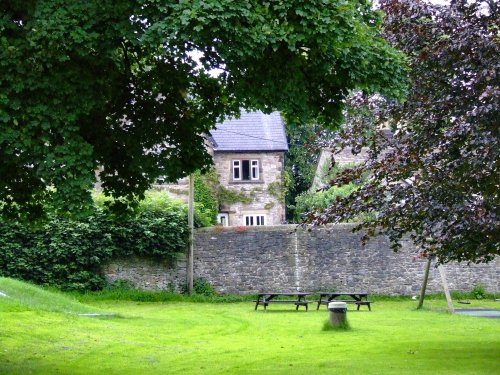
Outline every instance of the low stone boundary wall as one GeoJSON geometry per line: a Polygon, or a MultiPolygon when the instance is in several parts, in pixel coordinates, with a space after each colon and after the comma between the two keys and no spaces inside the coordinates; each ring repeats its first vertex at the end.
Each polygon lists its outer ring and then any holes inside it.
{"type": "MultiPolygon", "coordinates": [[[[225,293],[253,293],[266,290],[293,290],[300,289],[305,291],[332,290],[365,290],[371,293],[386,294],[419,294],[426,260],[416,258],[417,251],[412,243],[404,240],[401,252],[395,253],[390,250],[387,238],[379,237],[371,240],[363,247],[360,240],[361,235],[352,233],[353,224],[340,224],[309,230],[290,225],[261,227],[204,228],[196,231],[194,247],[194,276],[206,278],[218,291],[225,293]]],[[[184,258],[173,264],[161,263],[139,259],[117,260],[106,266],[105,271],[109,280],[125,279],[144,289],[161,289],[180,290],[186,283],[186,262],[184,258]]],[[[472,265],[446,264],[445,268],[450,289],[457,291],[470,291],[474,286],[482,284],[488,292],[499,292],[500,263],[499,259],[488,264],[472,265]]],[[[428,292],[443,291],[438,270],[432,266],[429,279],[428,292]]]]}

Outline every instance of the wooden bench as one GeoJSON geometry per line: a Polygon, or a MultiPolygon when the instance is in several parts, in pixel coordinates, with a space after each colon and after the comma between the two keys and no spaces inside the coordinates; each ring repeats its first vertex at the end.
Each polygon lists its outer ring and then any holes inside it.
{"type": "Polygon", "coordinates": [[[361,305],[365,305],[368,306],[370,312],[371,310],[371,305],[372,301],[369,301],[365,300],[363,301],[358,301],[350,302],[357,305],[357,310],[359,310],[361,305]]]}
{"type": "MultiPolygon", "coordinates": [[[[348,304],[356,304],[357,306],[357,310],[359,310],[361,305],[365,305],[368,306],[370,312],[371,310],[371,305],[372,301],[362,300],[363,301],[347,300],[339,300],[335,299],[329,302],[331,302],[344,302],[348,304]]],[[[329,301],[322,301],[321,304],[325,304],[328,305],[329,301]]]]}
{"type": "Polygon", "coordinates": [[[261,305],[264,307],[264,311],[267,311],[267,305],[277,303],[286,304],[294,304],[297,311],[300,306],[304,306],[308,312],[308,303],[310,302],[305,299],[309,293],[296,292],[294,293],[272,293],[259,293],[257,300],[253,301],[256,303],[255,310],[257,310],[258,306],[261,305]],[[287,300],[279,299],[274,299],[277,297],[282,297],[280,296],[296,297],[296,299],[287,300]]]}
{"type": "Polygon", "coordinates": [[[344,302],[350,304],[357,304],[357,310],[359,310],[360,306],[364,305],[368,306],[370,312],[371,310],[371,305],[372,301],[367,301],[368,293],[362,292],[322,292],[318,301],[317,308],[318,310],[321,304],[329,305],[327,304],[331,302],[344,302]],[[337,299],[337,297],[344,297],[347,296],[352,298],[348,300],[344,299],[337,299]]]}

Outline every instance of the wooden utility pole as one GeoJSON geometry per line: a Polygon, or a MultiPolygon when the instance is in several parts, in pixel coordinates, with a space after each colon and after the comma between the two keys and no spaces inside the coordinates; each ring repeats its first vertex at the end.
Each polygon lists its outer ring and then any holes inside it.
{"type": "Polygon", "coordinates": [[[421,309],[422,308],[425,296],[427,284],[428,284],[428,278],[431,264],[432,260],[432,256],[428,256],[428,259],[425,270],[424,279],[422,285],[419,301],[417,308],[417,309],[421,309]]]}
{"type": "Polygon", "coordinates": [[[187,279],[188,293],[192,295],[193,289],[193,250],[194,246],[193,242],[194,236],[194,176],[192,173],[189,177],[189,190],[188,213],[189,241],[188,249],[187,264],[187,279]]]}
{"type": "Polygon", "coordinates": [[[448,305],[449,311],[452,315],[455,312],[451,297],[448,286],[445,271],[442,265],[441,264],[438,268],[441,276],[442,284],[443,282],[443,287],[448,305]]]}

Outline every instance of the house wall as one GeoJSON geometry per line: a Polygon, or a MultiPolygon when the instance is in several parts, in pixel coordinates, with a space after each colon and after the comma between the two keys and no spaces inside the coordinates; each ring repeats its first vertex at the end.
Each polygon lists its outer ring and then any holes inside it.
{"type": "Polygon", "coordinates": [[[324,183],[323,178],[324,180],[323,172],[326,165],[329,167],[331,165],[332,155],[335,159],[335,165],[338,167],[343,167],[356,164],[362,164],[367,160],[368,156],[368,150],[364,147],[359,154],[354,155],[351,148],[347,147],[339,153],[333,155],[331,149],[322,149],[320,155],[313,182],[311,190],[313,191],[320,187],[324,183]]]}
{"type": "MultiPolygon", "coordinates": [[[[420,291],[426,260],[415,258],[417,250],[409,241],[404,241],[402,250],[397,253],[391,252],[387,238],[378,237],[370,241],[365,247],[361,247],[360,234],[352,233],[353,224],[342,224],[308,231],[291,225],[245,228],[216,228],[200,229],[195,232],[194,253],[194,276],[206,278],[220,293],[254,293],[264,290],[286,291],[298,288],[305,291],[332,290],[365,290],[371,293],[417,295],[420,291]]],[[[114,261],[104,268],[109,280],[127,279],[144,289],[179,289],[186,281],[186,260],[181,258],[175,266],[137,259],[114,261]]],[[[475,285],[483,284],[489,292],[500,292],[500,258],[488,264],[470,265],[448,264],[444,266],[451,291],[470,291],[475,285]]],[[[443,292],[439,271],[432,266],[428,286],[429,292],[443,292]]]]}
{"type": "Polygon", "coordinates": [[[214,162],[215,168],[218,174],[221,186],[235,192],[244,194],[246,197],[251,198],[251,203],[247,203],[239,202],[223,205],[220,211],[229,213],[229,226],[245,225],[245,220],[244,216],[250,214],[266,214],[266,225],[277,225],[283,223],[285,219],[285,210],[284,197],[282,193],[282,176],[284,168],[284,152],[231,153],[214,152],[214,162]],[[260,160],[260,181],[233,181],[232,174],[232,161],[236,159],[239,160],[260,160]]]}

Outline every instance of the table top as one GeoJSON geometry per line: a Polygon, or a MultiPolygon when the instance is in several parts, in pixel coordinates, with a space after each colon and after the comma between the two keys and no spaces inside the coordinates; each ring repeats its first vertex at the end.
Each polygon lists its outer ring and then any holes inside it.
{"type": "Polygon", "coordinates": [[[297,292],[261,292],[263,293],[258,293],[259,296],[265,296],[269,295],[278,296],[306,296],[311,294],[313,293],[297,292]]]}

